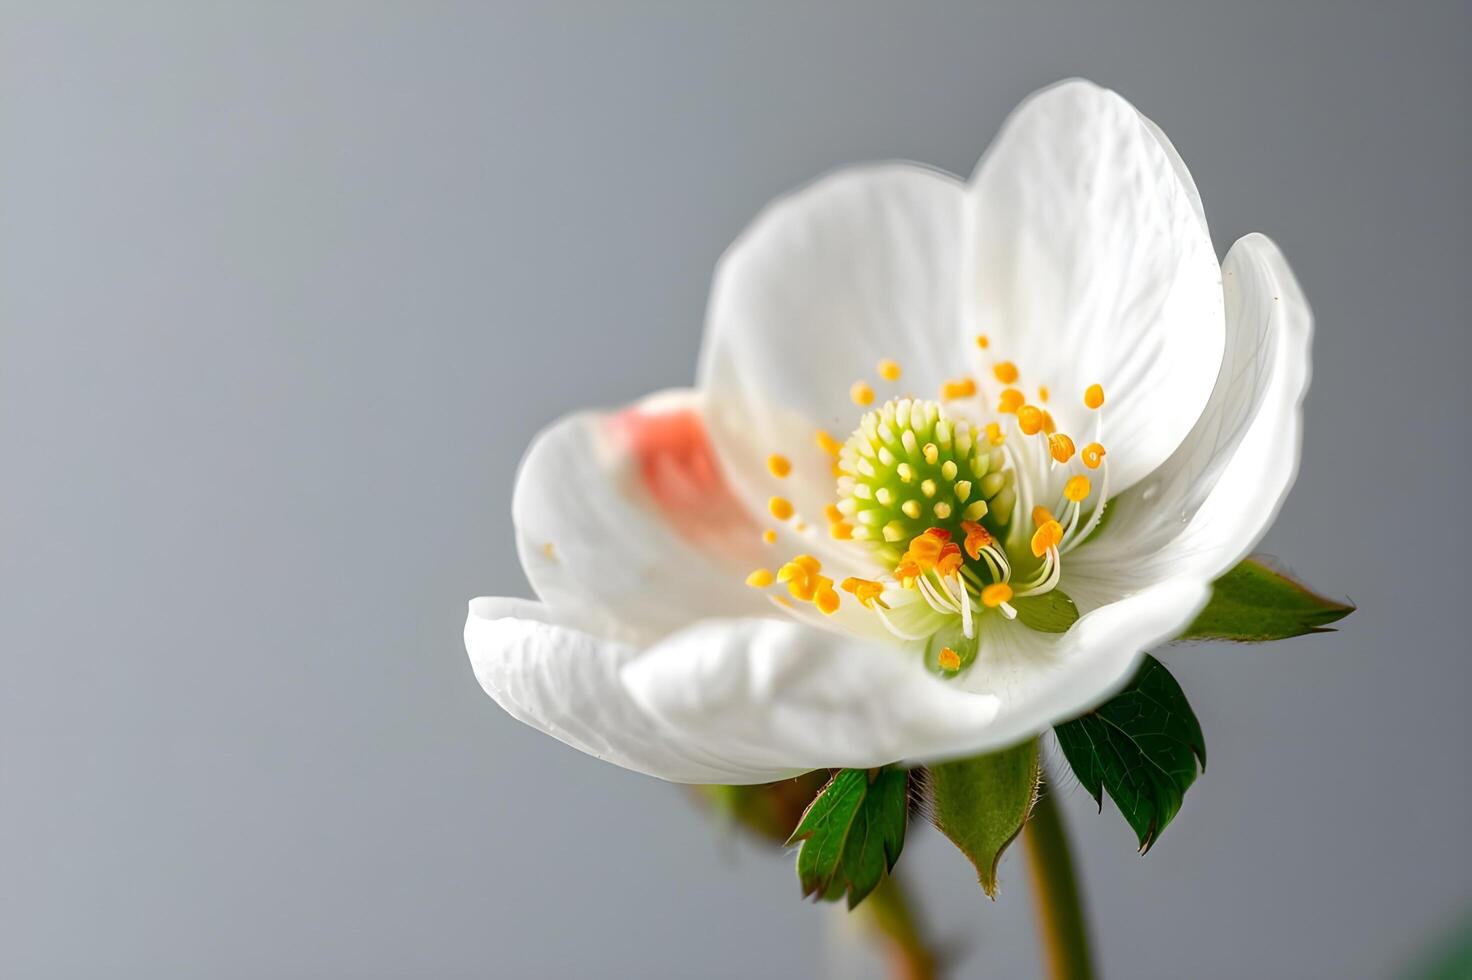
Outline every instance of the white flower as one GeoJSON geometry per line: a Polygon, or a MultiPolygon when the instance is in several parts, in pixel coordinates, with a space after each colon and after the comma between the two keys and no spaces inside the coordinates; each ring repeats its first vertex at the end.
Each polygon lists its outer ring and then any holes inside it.
{"type": "Polygon", "coordinates": [[[1310,311],[1280,252],[1260,234],[1238,240],[1219,267],[1193,180],[1163,133],[1115,93],[1074,80],[1033,95],[1012,117],[968,184],[920,165],[884,164],[836,172],[770,205],[728,251],[715,274],[697,390],[660,394],[618,413],[573,415],[541,434],[522,463],[513,504],[521,561],[541,602],[485,597],[471,602],[465,640],[480,684],[511,714],[581,750],[626,767],[675,781],[753,783],[823,767],[865,767],[963,756],[1012,744],[1097,705],[1127,679],[1144,650],[1180,634],[1209,596],[1209,583],[1245,555],[1269,525],[1295,474],[1309,364],[1310,311]],[[1033,629],[1028,603],[1047,605],[1065,594],[1082,614],[1064,633],[1033,629]]]}

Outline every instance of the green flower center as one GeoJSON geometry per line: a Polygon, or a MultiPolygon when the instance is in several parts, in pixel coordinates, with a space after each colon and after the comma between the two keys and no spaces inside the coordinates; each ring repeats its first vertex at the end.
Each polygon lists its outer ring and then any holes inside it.
{"type": "Polygon", "coordinates": [[[838,509],[853,526],[852,537],[872,544],[883,559],[896,560],[910,540],[932,527],[947,530],[955,541],[966,538],[961,522],[977,522],[998,538],[1016,503],[1015,474],[1006,466],[1004,452],[970,423],[949,417],[937,402],[906,399],[891,400],[878,409],[867,413],[838,455],[838,509]]]}

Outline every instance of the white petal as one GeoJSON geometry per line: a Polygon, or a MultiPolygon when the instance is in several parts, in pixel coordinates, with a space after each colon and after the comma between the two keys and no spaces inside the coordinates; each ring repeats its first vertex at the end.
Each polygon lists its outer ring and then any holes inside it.
{"type": "Polygon", "coordinates": [[[1175,151],[1156,137],[1157,130],[1118,95],[1085,82],[1072,80],[1029,98],[1012,116],[973,177],[967,288],[968,332],[986,333],[992,340],[984,361],[1015,361],[1021,373],[1019,385],[1031,399],[1042,384],[1053,392],[1048,407],[1064,431],[1092,439],[1091,418],[1080,404],[1085,387],[1098,382],[1105,388],[1104,433],[1114,487],[1121,491],[1153,470],[1176,448],[1201,411],[1221,359],[1223,319],[1219,271],[1195,190],[1175,151]]]}
{"type": "Polygon", "coordinates": [[[1184,443],[1160,469],[1117,501],[1104,535],[1075,553],[1075,571],[1137,582],[1181,574],[1211,579],[1228,569],[1251,549],[1270,525],[1293,482],[1299,458],[1302,425],[1301,406],[1309,384],[1312,317],[1307,301],[1279,249],[1265,236],[1253,234],[1236,242],[1223,265],[1229,341],[1221,372],[1204,413],[1184,443]]]}
{"type": "Polygon", "coordinates": [[[536,438],[521,465],[512,502],[520,560],[537,595],[556,611],[559,620],[610,637],[646,642],[704,616],[762,614],[770,609],[764,597],[742,584],[747,573],[765,557],[758,524],[734,497],[707,442],[695,392],[674,392],[654,397],[616,414],[579,413],[559,421],[536,438]]]}
{"type": "Polygon", "coordinates": [[[1209,593],[1207,584],[1178,578],[1087,613],[1066,635],[1040,634],[989,616],[982,654],[963,682],[941,680],[922,670],[918,653],[880,647],[787,623],[697,624],[625,667],[624,677],[636,700],[666,724],[763,768],[870,767],[898,761],[923,762],[964,756],[1003,747],[1042,732],[1101,703],[1128,678],[1144,651],[1175,634],[1196,615],[1209,593]]]}
{"type": "Polygon", "coordinates": [[[702,742],[758,770],[792,768],[873,767],[919,756],[951,754],[965,750],[997,717],[998,699],[940,680],[924,670],[919,651],[881,645],[776,619],[701,622],[667,639],[624,667],[623,677],[635,700],[686,740],[702,742]]]}
{"type": "MultiPolygon", "coordinates": [[[[1206,582],[1178,577],[1086,612],[1066,634],[1046,634],[988,615],[977,662],[965,678],[969,687],[995,696],[1001,704],[997,717],[985,730],[975,733],[963,755],[1010,745],[1097,707],[1129,679],[1146,651],[1179,634],[1210,597],[1206,582]]],[[[1085,608],[1090,604],[1087,597],[1079,602],[1085,608]]]]}
{"type": "Polygon", "coordinates": [[[514,599],[480,598],[471,601],[464,639],[477,678],[484,690],[514,717],[588,754],[630,769],[678,782],[760,782],[794,774],[785,769],[754,770],[734,765],[660,725],[631,700],[619,676],[620,668],[638,655],[634,647],[553,623],[551,610],[541,604],[514,599]]]}
{"type": "Polygon", "coordinates": [[[873,385],[878,400],[912,391],[933,398],[942,379],[964,369],[957,346],[960,240],[965,190],[957,179],[915,165],[890,164],[839,171],[771,204],[726,252],[714,278],[700,369],[700,387],[708,393],[711,433],[732,480],[750,501],[763,502],[775,490],[763,467],[767,453],[780,452],[794,461],[794,471],[781,487],[808,521],[822,524],[822,508],[833,501],[832,461],[813,441],[820,426],[842,441],[854,430],[864,410],[850,402],[851,383],[863,378],[873,385]],[[875,368],[881,358],[897,359],[905,373],[896,384],[879,381],[875,368]]]}

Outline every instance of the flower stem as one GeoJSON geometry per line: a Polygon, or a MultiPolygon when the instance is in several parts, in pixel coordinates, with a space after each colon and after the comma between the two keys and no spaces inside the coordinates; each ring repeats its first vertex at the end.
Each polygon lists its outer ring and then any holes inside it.
{"type": "Polygon", "coordinates": [[[865,924],[882,943],[890,963],[890,975],[896,980],[934,980],[938,976],[935,956],[921,932],[906,889],[896,877],[887,874],[877,887],[854,912],[865,915],[865,924]]]}
{"type": "Polygon", "coordinates": [[[1047,976],[1053,980],[1089,980],[1094,976],[1082,903],[1066,833],[1058,807],[1051,794],[1044,792],[1038,800],[1023,833],[1031,874],[1034,900],[1047,969],[1047,976]]]}

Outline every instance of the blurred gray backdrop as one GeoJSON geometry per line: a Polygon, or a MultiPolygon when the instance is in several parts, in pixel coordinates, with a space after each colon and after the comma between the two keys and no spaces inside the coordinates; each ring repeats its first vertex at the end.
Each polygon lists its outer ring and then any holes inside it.
{"type": "MultiPolygon", "coordinates": [[[[527,593],[513,551],[508,499],[519,454],[537,428],[579,405],[612,404],[691,379],[712,263],[764,201],[832,167],[854,161],[907,157],[966,174],[1009,109],[1030,90],[1075,73],[1118,89],[1166,128],[1196,175],[1219,248],[1256,229],[1282,244],[1316,307],[1318,326],[1303,473],[1266,546],[1317,586],[1361,604],[1340,634],[1258,647],[1198,646],[1167,653],[1206,729],[1212,763],[1160,845],[1142,860],[1120,816],[1062,780],[1106,972],[1115,977],[1390,977],[1472,905],[1468,603],[1469,131],[1469,4],[1209,3],[725,5],[350,3],[5,5],[0,25],[0,974],[8,978],[813,976],[829,961],[832,910],[800,903],[790,860],[729,839],[676,788],[596,762],[512,721],[475,684],[459,635],[469,596],[527,593]]],[[[966,976],[1030,977],[1038,970],[1021,852],[1004,860],[1000,901],[986,901],[949,843],[917,830],[903,864],[924,879],[927,921],[966,954],[966,976]]]]}

